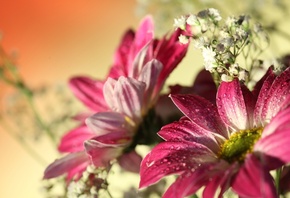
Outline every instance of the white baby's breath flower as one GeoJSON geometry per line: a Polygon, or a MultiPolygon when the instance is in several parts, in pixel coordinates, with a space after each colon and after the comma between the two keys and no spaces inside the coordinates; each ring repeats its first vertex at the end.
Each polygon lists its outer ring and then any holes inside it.
{"type": "Polygon", "coordinates": [[[236,18],[232,16],[231,16],[227,17],[227,18],[225,22],[226,26],[229,28],[235,25],[236,21],[236,18]]]}
{"type": "Polygon", "coordinates": [[[196,49],[201,49],[208,45],[208,38],[203,36],[198,37],[200,38],[194,39],[193,44],[196,49]]]}
{"type": "Polygon", "coordinates": [[[179,42],[183,44],[187,44],[189,41],[188,37],[184,35],[181,35],[177,38],[179,38],[179,42]]]}
{"type": "Polygon", "coordinates": [[[183,30],[187,29],[186,28],[186,20],[185,16],[180,16],[182,17],[176,18],[174,20],[174,26],[175,28],[179,28],[183,30]]]}
{"type": "Polygon", "coordinates": [[[225,82],[229,82],[233,80],[234,79],[230,76],[226,74],[222,74],[221,76],[221,80],[225,82]]]}
{"type": "Polygon", "coordinates": [[[213,18],[214,21],[219,21],[223,18],[220,16],[220,14],[218,10],[213,8],[209,8],[208,11],[209,11],[209,15],[213,18]]]}
{"type": "Polygon", "coordinates": [[[239,64],[237,63],[230,65],[229,69],[229,73],[232,75],[236,76],[239,72],[238,70],[239,66],[239,64]]]}
{"type": "Polygon", "coordinates": [[[200,23],[196,15],[191,14],[188,18],[187,17],[186,23],[191,26],[195,26],[200,25],[200,23]]]}
{"type": "Polygon", "coordinates": [[[215,62],[215,58],[216,54],[211,47],[204,47],[202,50],[202,54],[205,62],[215,62]]]}
{"type": "Polygon", "coordinates": [[[211,47],[206,47],[202,48],[202,53],[205,65],[205,69],[209,71],[212,71],[216,66],[216,60],[215,58],[216,54],[211,47]]]}
{"type": "Polygon", "coordinates": [[[238,75],[239,80],[244,82],[248,80],[249,76],[249,72],[245,70],[241,70],[238,75]]]}
{"type": "Polygon", "coordinates": [[[241,27],[237,27],[236,30],[237,36],[241,38],[246,38],[248,36],[248,32],[243,29],[245,28],[241,27]]]}

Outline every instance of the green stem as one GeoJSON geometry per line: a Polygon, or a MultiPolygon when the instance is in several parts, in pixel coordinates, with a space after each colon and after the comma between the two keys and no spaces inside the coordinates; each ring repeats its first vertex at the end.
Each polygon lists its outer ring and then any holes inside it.
{"type": "Polygon", "coordinates": [[[280,168],[276,170],[276,176],[275,181],[277,193],[279,196],[280,192],[280,180],[281,176],[282,168],[280,168]]]}
{"type": "Polygon", "coordinates": [[[26,98],[31,109],[33,113],[35,119],[38,125],[45,131],[47,135],[50,139],[54,146],[56,145],[56,139],[54,135],[49,128],[42,119],[40,115],[37,110],[33,100],[33,91],[27,87],[23,81],[13,67],[11,63],[10,63],[7,59],[5,64],[4,64],[9,71],[10,71],[13,76],[15,81],[10,80],[8,79],[2,74],[0,77],[4,82],[20,91],[26,98]]]}

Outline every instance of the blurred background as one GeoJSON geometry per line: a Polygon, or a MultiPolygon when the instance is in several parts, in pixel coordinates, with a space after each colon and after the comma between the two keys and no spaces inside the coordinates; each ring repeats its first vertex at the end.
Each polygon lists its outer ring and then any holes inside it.
{"type": "MultiPolygon", "coordinates": [[[[1,43],[6,53],[14,59],[18,70],[27,86],[37,89],[48,86],[54,90],[48,90],[49,94],[53,95],[59,87],[65,86],[69,77],[76,75],[89,75],[99,79],[104,77],[112,61],[113,54],[124,31],[128,28],[134,28],[138,25],[139,20],[135,13],[135,0],[118,1],[112,0],[107,1],[93,0],[54,0],[48,1],[28,0],[24,1],[18,0],[1,0],[0,15],[0,21],[1,43]]],[[[41,180],[45,166],[35,161],[23,148],[19,142],[20,137],[10,136],[2,124],[0,130],[0,156],[1,160],[0,169],[2,174],[0,178],[0,197],[17,197],[34,198],[41,197],[41,180]]],[[[55,149],[45,138],[41,138],[39,142],[32,145],[47,162],[52,162],[57,156],[55,149]]],[[[0,81],[1,110],[5,109],[15,98],[13,94],[15,90],[0,81]]],[[[53,111],[61,107],[51,104],[44,112],[53,111]]],[[[29,133],[27,123],[23,123],[23,134],[29,133]]],[[[16,119],[10,124],[10,128],[21,124],[16,119]]],[[[41,98],[39,102],[47,105],[49,99],[41,98]]],[[[64,112],[69,109],[60,109],[64,112]]],[[[20,105],[19,114],[22,110],[20,105]]]]}
{"type": "MultiPolygon", "coordinates": [[[[0,153],[0,169],[2,173],[0,180],[1,185],[0,192],[0,197],[17,197],[32,198],[43,197],[43,184],[41,180],[46,165],[51,162],[58,156],[55,146],[46,138],[41,136],[39,128],[34,126],[51,122],[51,117],[60,118],[54,122],[61,123],[62,127],[55,126],[51,127],[59,137],[67,130],[70,125],[67,121],[68,117],[75,114],[79,109],[83,108],[72,96],[67,87],[67,82],[70,77],[77,75],[86,75],[102,79],[106,74],[112,61],[113,54],[124,32],[129,28],[136,29],[142,16],[148,12],[156,13],[157,36],[172,29],[173,19],[183,13],[187,12],[191,9],[196,12],[195,7],[183,5],[176,10],[172,10],[167,13],[158,12],[158,6],[169,5],[168,1],[161,1],[151,8],[144,1],[128,0],[123,1],[111,0],[102,1],[98,0],[52,0],[48,1],[28,0],[24,1],[18,0],[0,0],[1,4],[0,11],[0,32],[1,56],[6,57],[13,63],[12,74],[7,74],[12,78],[14,72],[19,74],[27,87],[31,88],[35,93],[35,101],[38,112],[44,120],[32,124],[29,116],[34,114],[29,108],[29,104],[23,104],[23,97],[18,94],[14,88],[0,81],[0,116],[1,120],[0,127],[0,142],[1,146],[0,153]],[[33,157],[33,149],[39,157],[33,157]]],[[[201,56],[188,55],[175,72],[171,75],[167,84],[178,83],[191,84],[195,75],[202,65],[201,56]]],[[[289,42],[285,44],[288,34],[275,38],[273,46],[276,53],[270,55],[270,59],[278,54],[286,54],[289,49],[289,42]]],[[[285,14],[281,10],[277,12],[270,7],[260,7],[270,17],[285,14]]],[[[289,19],[277,25],[287,32],[289,27],[289,19]]],[[[230,6],[218,5],[226,11],[231,12],[230,6]]],[[[6,62],[5,58],[0,61],[6,62]]],[[[155,1],[150,1],[153,5],[155,1]]]]}

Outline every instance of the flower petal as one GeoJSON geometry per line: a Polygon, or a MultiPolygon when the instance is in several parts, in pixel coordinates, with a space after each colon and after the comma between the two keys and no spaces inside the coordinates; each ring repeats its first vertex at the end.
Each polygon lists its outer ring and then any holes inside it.
{"type": "Polygon", "coordinates": [[[152,94],[153,90],[156,85],[158,78],[163,66],[162,67],[162,63],[155,59],[154,59],[146,63],[146,64],[142,69],[141,73],[138,79],[140,81],[144,82],[146,86],[144,96],[144,104],[149,104],[150,101],[155,102],[155,101],[159,95],[156,96],[152,94]]]}
{"type": "Polygon", "coordinates": [[[62,158],[56,160],[51,164],[47,167],[44,173],[44,179],[48,179],[57,177],[66,173],[74,172],[74,174],[70,174],[70,178],[67,178],[68,180],[72,178],[72,176],[76,174],[80,174],[84,171],[86,166],[89,165],[89,159],[85,152],[83,150],[82,152],[78,152],[69,154],[65,156],[62,158]]]}
{"type": "Polygon", "coordinates": [[[148,15],[149,16],[144,17],[140,24],[138,29],[136,32],[134,42],[132,46],[128,55],[127,72],[128,73],[130,77],[137,77],[129,74],[135,73],[136,62],[136,57],[140,57],[137,59],[141,58],[140,60],[144,60],[141,57],[152,57],[152,44],[149,44],[153,42],[154,32],[153,18],[152,17],[148,15]]]}
{"type": "Polygon", "coordinates": [[[185,197],[193,194],[200,188],[208,182],[209,178],[207,174],[209,166],[206,165],[199,168],[193,172],[186,173],[179,176],[175,181],[167,190],[163,196],[163,198],[183,198],[185,197]]]}
{"type": "Polygon", "coordinates": [[[258,153],[265,154],[265,155],[270,157],[275,158],[280,161],[284,162],[284,164],[286,164],[290,162],[290,154],[289,156],[290,149],[289,145],[290,141],[290,129],[288,125],[288,128],[284,128],[276,130],[275,132],[257,141],[254,147],[254,151],[258,153]]]}
{"type": "Polygon", "coordinates": [[[91,138],[95,135],[86,125],[82,125],[78,127],[74,129],[73,129],[63,136],[60,143],[58,147],[58,150],[61,152],[76,152],[85,150],[83,145],[84,141],[89,139],[91,138]]]}
{"type": "Polygon", "coordinates": [[[91,160],[96,167],[107,167],[110,165],[110,161],[116,158],[121,155],[123,147],[122,148],[122,144],[118,144],[114,145],[110,144],[105,144],[93,139],[87,141],[86,140],[84,144],[87,154],[90,156],[91,160]]]}
{"type": "Polygon", "coordinates": [[[227,168],[229,164],[224,161],[220,161],[220,162],[211,163],[207,164],[203,164],[199,167],[197,169],[185,172],[177,178],[177,179],[168,189],[163,196],[163,198],[182,198],[193,194],[199,189],[203,186],[207,184],[215,175],[223,173],[227,168]]]}
{"type": "Polygon", "coordinates": [[[114,62],[109,73],[109,77],[114,78],[118,78],[121,76],[128,76],[128,72],[126,67],[128,64],[128,55],[130,51],[130,49],[133,44],[135,35],[134,31],[130,30],[128,30],[124,35],[114,55],[114,62]]]}
{"type": "Polygon", "coordinates": [[[192,88],[194,94],[201,96],[215,104],[217,89],[217,87],[212,77],[211,73],[204,69],[200,71],[196,77],[192,88]]]}
{"type": "Polygon", "coordinates": [[[192,142],[196,142],[202,144],[211,149],[214,153],[218,153],[219,149],[219,145],[216,140],[213,134],[210,132],[198,126],[194,123],[185,117],[184,118],[170,124],[166,125],[163,127],[161,129],[158,133],[158,135],[164,139],[165,141],[176,142],[188,142],[186,141],[192,142]]]}
{"type": "Polygon", "coordinates": [[[101,111],[105,111],[108,108],[103,96],[103,82],[93,80],[87,77],[75,77],[70,79],[69,84],[70,87],[76,97],[80,100],[89,108],[95,112],[101,111]]]}
{"type": "Polygon", "coordinates": [[[117,83],[116,82],[115,93],[115,101],[117,105],[117,110],[118,108],[119,112],[123,113],[131,118],[136,119],[138,120],[141,116],[143,97],[145,89],[146,84],[142,82],[131,78],[120,77],[117,83]]]}
{"type": "Polygon", "coordinates": [[[99,112],[101,113],[97,113],[90,117],[86,119],[86,123],[89,128],[94,132],[96,136],[99,136],[113,132],[127,132],[128,129],[126,123],[125,116],[119,113],[115,112],[99,112]]]}
{"type": "Polygon", "coordinates": [[[214,105],[210,102],[198,96],[194,95],[186,94],[188,95],[171,95],[172,100],[175,104],[183,113],[185,115],[194,123],[205,130],[219,134],[223,136],[224,137],[228,137],[227,131],[218,113],[216,106],[214,105]]]}
{"type": "Polygon", "coordinates": [[[273,179],[269,173],[269,171],[265,169],[254,155],[248,155],[245,160],[244,164],[240,167],[240,169],[235,178],[232,185],[233,190],[240,196],[243,197],[267,197],[272,198],[277,197],[276,192],[274,185],[273,179]]]}
{"type": "Polygon", "coordinates": [[[276,130],[284,128],[285,129],[290,129],[290,108],[287,108],[287,109],[280,111],[271,121],[264,129],[262,134],[261,138],[263,138],[275,132],[276,130]]]}
{"type": "MultiPolygon", "coordinates": [[[[249,116],[251,115],[248,115],[247,110],[251,110],[246,108],[245,102],[246,102],[243,95],[242,89],[238,80],[239,79],[234,79],[233,81],[229,82],[222,82],[219,87],[216,100],[218,108],[218,111],[223,121],[230,127],[232,127],[235,131],[242,130],[252,127],[249,122],[249,116]]],[[[247,99],[250,100],[249,94],[247,94],[247,99]]],[[[252,113],[253,109],[251,109],[252,113]]]]}
{"type": "Polygon", "coordinates": [[[141,165],[140,176],[141,174],[140,188],[153,184],[160,180],[163,177],[172,174],[179,174],[187,170],[194,169],[198,167],[200,163],[211,162],[216,160],[215,154],[211,152],[208,148],[200,144],[191,142],[162,142],[157,145],[142,161],[141,165]]]}
{"type": "Polygon", "coordinates": [[[140,171],[140,166],[142,159],[142,157],[137,153],[134,150],[128,153],[125,153],[117,159],[121,167],[125,170],[132,172],[139,173],[140,171]]]}
{"type": "Polygon", "coordinates": [[[156,41],[154,51],[154,55],[153,57],[160,61],[163,65],[163,68],[155,88],[156,93],[160,92],[165,81],[170,74],[178,65],[184,57],[186,55],[189,44],[181,44],[178,37],[185,32],[181,31],[183,30],[178,29],[173,32],[173,33],[168,39],[165,35],[160,41],[156,41]]]}
{"type": "Polygon", "coordinates": [[[146,15],[142,20],[139,26],[137,31],[136,32],[134,43],[134,51],[136,52],[135,55],[149,42],[153,39],[154,35],[154,30],[153,19],[150,15],[146,15]]]}
{"type": "Polygon", "coordinates": [[[262,122],[262,124],[266,124],[281,110],[286,107],[290,104],[290,68],[288,68],[273,80],[274,76],[270,76],[267,78],[272,78],[268,81],[267,82],[268,84],[263,85],[263,86],[260,92],[256,108],[257,108],[257,112],[255,116],[256,120],[262,122]],[[269,86],[271,82],[273,82],[271,86],[269,90],[269,86]]]}

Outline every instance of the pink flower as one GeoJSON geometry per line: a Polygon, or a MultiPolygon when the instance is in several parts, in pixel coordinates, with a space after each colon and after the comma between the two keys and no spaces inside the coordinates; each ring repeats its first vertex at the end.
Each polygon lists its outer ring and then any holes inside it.
{"type": "Polygon", "coordinates": [[[215,105],[201,97],[193,95],[172,95],[171,97],[176,106],[186,115],[178,121],[163,127],[158,133],[165,141],[159,144],[143,159],[140,172],[141,176],[140,187],[142,188],[155,183],[165,176],[173,174],[180,175],[163,196],[167,198],[172,197],[176,198],[191,195],[204,186],[203,197],[214,197],[216,191],[220,188],[219,197],[222,197],[224,192],[231,187],[240,197],[277,197],[273,179],[269,172],[278,168],[290,162],[289,148],[290,138],[290,99],[290,69],[286,70],[277,77],[270,68],[267,73],[257,84],[252,93],[236,79],[231,82],[222,82],[218,89],[215,105]]]}
{"type": "Polygon", "coordinates": [[[151,17],[146,17],[141,23],[137,32],[135,33],[131,30],[127,31],[122,40],[114,56],[114,62],[106,81],[93,80],[88,77],[75,77],[70,80],[70,86],[76,97],[88,107],[89,112],[80,114],[76,117],[81,121],[81,125],[65,134],[60,143],[59,148],[60,152],[68,153],[68,155],[60,159],[49,165],[44,174],[44,178],[49,179],[67,173],[67,179],[78,178],[91,162],[97,166],[107,167],[111,159],[119,158],[119,163],[125,168],[138,173],[141,158],[134,150],[123,152],[128,145],[133,144],[132,139],[136,133],[139,125],[145,119],[143,118],[153,106],[158,98],[160,90],[171,71],[175,68],[185,55],[189,45],[181,45],[178,41],[178,37],[181,32],[180,30],[175,31],[169,38],[165,37],[160,40],[154,39],[153,30],[153,22],[151,17]],[[97,112],[87,122],[90,128],[87,127],[84,122],[86,118],[97,112]],[[131,162],[136,163],[136,167],[125,165],[131,162]],[[79,160],[72,164],[75,155],[79,160]],[[83,149],[84,141],[86,150],[83,149]]]}

